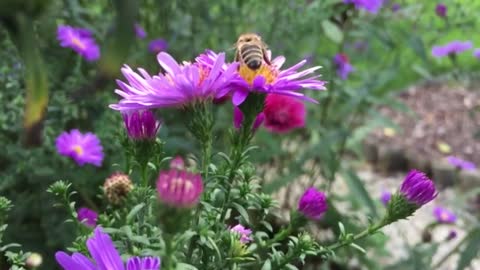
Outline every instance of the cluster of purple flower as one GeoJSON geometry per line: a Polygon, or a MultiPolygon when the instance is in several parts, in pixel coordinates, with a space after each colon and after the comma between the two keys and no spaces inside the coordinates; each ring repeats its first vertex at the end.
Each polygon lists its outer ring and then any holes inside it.
{"type": "MultiPolygon", "coordinates": [[[[91,30],[87,29],[74,27],[66,25],[59,25],[57,29],[57,37],[62,47],[68,47],[72,49],[83,57],[88,61],[94,61],[100,59],[100,48],[95,39],[91,30]]],[[[149,41],[148,50],[153,53],[158,53],[162,51],[166,51],[168,48],[168,44],[166,40],[160,38],[149,41]]],[[[147,34],[140,24],[136,23],[134,25],[134,31],[137,38],[142,39],[146,38],[147,34]]]]}

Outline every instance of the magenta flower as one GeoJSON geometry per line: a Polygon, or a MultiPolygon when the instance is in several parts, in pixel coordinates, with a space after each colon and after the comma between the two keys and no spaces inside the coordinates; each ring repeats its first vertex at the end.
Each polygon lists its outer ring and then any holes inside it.
{"type": "Polygon", "coordinates": [[[447,16],[447,6],[444,4],[440,3],[436,5],[435,11],[438,16],[443,18],[447,16]]]}
{"type": "Polygon", "coordinates": [[[473,54],[474,56],[475,57],[480,59],[480,47],[479,49],[475,49],[473,54]]]}
{"type": "Polygon", "coordinates": [[[371,13],[375,14],[379,11],[383,4],[383,0],[344,0],[344,3],[350,4],[348,3],[354,4],[356,9],[363,9],[371,13]]]}
{"type": "Polygon", "coordinates": [[[473,48],[473,45],[471,41],[465,41],[463,42],[461,41],[456,40],[442,46],[434,46],[432,49],[432,55],[437,58],[456,54],[460,53],[464,51],[469,50],[473,48]]]}
{"type": "Polygon", "coordinates": [[[452,212],[445,208],[441,207],[435,207],[433,211],[433,213],[438,222],[441,223],[449,224],[453,223],[457,220],[457,216],[452,212]]]}
{"type": "Polygon", "coordinates": [[[313,73],[321,67],[317,66],[298,72],[296,71],[301,67],[305,65],[307,61],[303,60],[297,64],[285,70],[279,70],[285,61],[285,57],[279,56],[272,60],[270,65],[264,63],[258,70],[253,70],[244,65],[240,65],[238,72],[239,78],[234,79],[231,84],[233,91],[232,102],[236,107],[243,103],[251,92],[291,96],[299,99],[317,103],[314,99],[310,98],[298,91],[304,88],[308,88],[316,90],[325,90],[325,82],[317,79],[320,75],[317,75],[308,77],[308,75],[313,73]]]}
{"type": "Polygon", "coordinates": [[[95,227],[97,222],[98,216],[98,215],[94,210],[84,207],[77,209],[77,220],[89,227],[95,227]]]}
{"type": "Polygon", "coordinates": [[[316,189],[312,187],[308,188],[299,200],[298,209],[303,215],[310,219],[316,220],[320,219],[327,210],[328,209],[326,197],[324,193],[316,190],[316,189]]]}
{"type": "Polygon", "coordinates": [[[171,160],[170,163],[170,167],[171,169],[184,170],[185,168],[185,163],[182,157],[181,156],[177,156],[171,160]]]}
{"type": "Polygon", "coordinates": [[[196,174],[183,170],[172,169],[170,170],[160,172],[157,182],[157,190],[160,200],[169,205],[181,208],[188,208],[193,206],[198,203],[200,196],[203,191],[203,182],[200,174],[196,174]]]}
{"type": "Polygon", "coordinates": [[[163,52],[167,50],[169,46],[167,41],[163,39],[159,38],[161,39],[156,39],[151,41],[148,46],[148,50],[153,53],[158,53],[163,52]]]}
{"type": "Polygon", "coordinates": [[[82,166],[85,164],[91,164],[99,167],[102,163],[104,155],[102,145],[101,147],[100,141],[96,135],[90,132],[83,134],[77,129],[74,129],[69,132],[64,132],[59,135],[56,139],[56,147],[59,154],[64,156],[71,157],[78,165],[82,166]]]}
{"type": "Polygon", "coordinates": [[[390,200],[392,196],[392,193],[387,191],[383,191],[381,195],[380,199],[382,203],[382,204],[386,206],[390,200]]]}
{"type": "Polygon", "coordinates": [[[73,26],[60,25],[57,29],[57,38],[60,42],[60,46],[64,47],[68,47],[74,50],[88,61],[94,61],[100,58],[100,50],[90,30],[81,28],[71,27],[73,26]]]}
{"type": "Polygon", "coordinates": [[[252,232],[250,229],[246,229],[245,227],[240,224],[239,224],[230,229],[231,233],[232,232],[239,235],[240,237],[240,241],[242,244],[246,244],[252,241],[253,239],[249,236],[253,233],[252,232]]]}
{"type": "Polygon", "coordinates": [[[142,112],[137,111],[130,113],[122,113],[126,130],[129,137],[134,140],[154,140],[161,125],[160,121],[156,121],[154,114],[150,110],[146,110],[142,112]]]}
{"type": "Polygon", "coordinates": [[[94,235],[88,239],[86,244],[90,253],[91,259],[80,253],[75,251],[71,256],[62,251],[56,252],[55,258],[59,265],[65,270],[159,270],[161,262],[159,257],[130,257],[125,265],[109,235],[103,232],[102,228],[98,227],[94,230],[94,235]]]}
{"type": "Polygon", "coordinates": [[[334,60],[333,60],[337,70],[337,74],[342,80],[346,80],[349,74],[350,73],[355,70],[351,64],[347,55],[342,53],[338,53],[340,54],[335,55],[334,60]]]}
{"type": "Polygon", "coordinates": [[[135,73],[129,66],[122,67],[122,72],[126,78],[128,83],[123,82],[118,80],[117,82],[121,89],[114,91],[123,98],[119,103],[110,105],[112,109],[123,111],[128,110],[139,110],[153,108],[178,107],[187,106],[197,102],[202,102],[225,96],[230,90],[230,84],[232,79],[236,77],[236,73],[237,65],[231,64],[227,70],[223,71],[222,67],[225,63],[225,54],[221,53],[215,61],[215,65],[211,68],[196,62],[179,65],[169,54],[162,52],[157,57],[160,64],[167,74],[161,74],[151,77],[144,69],[139,69],[140,74],[135,73]]]}
{"type": "Polygon", "coordinates": [[[403,182],[400,188],[400,193],[411,203],[421,206],[433,200],[437,195],[435,186],[433,182],[422,172],[415,170],[411,170],[406,177],[403,182]]]}
{"type": "Polygon", "coordinates": [[[292,97],[273,94],[270,94],[266,96],[264,112],[265,116],[265,127],[272,132],[281,133],[288,132],[296,128],[300,128],[305,126],[306,109],[304,103],[292,97]]]}
{"type": "Polygon", "coordinates": [[[139,23],[135,23],[134,26],[134,30],[137,38],[142,39],[144,39],[147,35],[144,29],[139,23]]]}
{"type": "Polygon", "coordinates": [[[453,166],[459,169],[464,170],[474,170],[476,169],[476,165],[470,161],[464,160],[454,156],[448,156],[447,159],[448,162],[453,166]]]}

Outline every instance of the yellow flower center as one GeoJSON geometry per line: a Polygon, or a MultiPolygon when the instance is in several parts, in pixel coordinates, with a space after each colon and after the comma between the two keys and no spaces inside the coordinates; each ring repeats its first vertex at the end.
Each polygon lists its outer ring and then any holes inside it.
{"type": "Polygon", "coordinates": [[[79,47],[79,48],[83,50],[84,48],[85,50],[85,44],[82,43],[78,38],[74,37],[72,37],[72,43],[79,47]]]}
{"type": "Polygon", "coordinates": [[[84,151],[82,147],[78,145],[74,145],[76,146],[73,146],[73,149],[77,154],[78,155],[80,156],[83,155],[84,151]]]}
{"type": "Polygon", "coordinates": [[[264,63],[261,67],[255,70],[250,69],[249,67],[243,64],[241,64],[238,70],[238,72],[242,78],[246,81],[251,85],[253,84],[253,80],[254,80],[256,76],[260,75],[264,77],[266,80],[266,82],[270,84],[270,83],[274,82],[277,76],[277,71],[273,69],[274,68],[264,63]]]}

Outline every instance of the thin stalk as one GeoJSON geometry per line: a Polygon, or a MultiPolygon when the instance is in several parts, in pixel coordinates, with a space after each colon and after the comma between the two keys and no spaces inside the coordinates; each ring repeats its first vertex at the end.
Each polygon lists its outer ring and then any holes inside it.
{"type": "Polygon", "coordinates": [[[470,234],[466,234],[462,240],[451,250],[446,254],[436,263],[434,265],[432,268],[433,269],[437,269],[450,257],[459,251],[460,247],[469,239],[470,234]]]}
{"type": "Polygon", "coordinates": [[[381,222],[357,234],[353,237],[340,242],[338,242],[334,244],[327,247],[327,250],[333,250],[349,245],[358,240],[375,233],[376,232],[381,228],[388,224],[384,223],[386,222],[381,222]]]}

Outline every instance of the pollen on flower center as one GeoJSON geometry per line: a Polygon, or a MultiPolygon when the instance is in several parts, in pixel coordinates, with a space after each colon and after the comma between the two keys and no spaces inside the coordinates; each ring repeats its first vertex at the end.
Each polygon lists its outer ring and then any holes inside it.
{"type": "Polygon", "coordinates": [[[81,42],[78,38],[74,37],[72,37],[72,43],[79,47],[79,48],[83,50],[84,48],[85,50],[85,44],[81,42]]]}
{"type": "Polygon", "coordinates": [[[83,155],[84,151],[82,147],[78,145],[76,145],[72,147],[74,152],[78,155],[80,156],[83,155]]]}
{"type": "Polygon", "coordinates": [[[250,69],[248,66],[242,64],[239,68],[238,72],[241,77],[251,85],[253,84],[253,79],[254,81],[255,77],[259,75],[264,77],[266,79],[266,83],[273,83],[277,77],[277,72],[270,66],[266,64],[262,64],[262,65],[259,69],[255,70],[250,69]]]}
{"type": "Polygon", "coordinates": [[[449,220],[450,218],[451,217],[447,214],[449,213],[443,212],[442,212],[440,216],[442,220],[449,220]]]}

